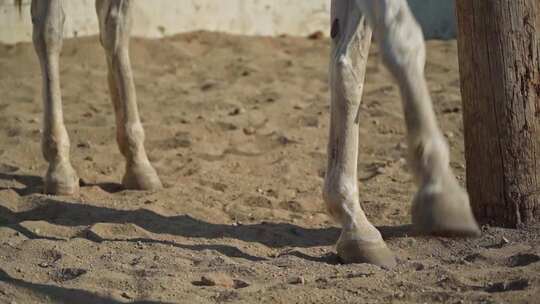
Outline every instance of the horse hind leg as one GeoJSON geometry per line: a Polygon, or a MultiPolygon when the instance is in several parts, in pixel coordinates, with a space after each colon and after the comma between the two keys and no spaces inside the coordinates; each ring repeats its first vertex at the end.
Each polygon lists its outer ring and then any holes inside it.
{"type": "Polygon", "coordinates": [[[471,210],[468,194],[458,183],[449,165],[449,148],[438,126],[424,74],[425,58],[425,44],[421,29],[414,18],[405,0],[355,0],[360,8],[366,13],[373,28],[376,39],[379,43],[384,62],[398,82],[401,92],[409,146],[409,162],[418,185],[419,189],[413,200],[412,211],[412,220],[415,227],[422,233],[445,235],[468,236],[478,236],[480,232],[471,210]]]}
{"type": "Polygon", "coordinates": [[[100,40],[106,54],[108,67],[108,80],[110,92],[116,116],[116,136],[119,148],[126,161],[126,170],[122,182],[124,187],[128,189],[145,190],[154,190],[163,188],[161,182],[155,170],[148,159],[144,145],[144,130],[139,117],[136,95],[128,49],[130,40],[132,2],[128,0],[96,0],[96,7],[100,28],[100,40]]]}

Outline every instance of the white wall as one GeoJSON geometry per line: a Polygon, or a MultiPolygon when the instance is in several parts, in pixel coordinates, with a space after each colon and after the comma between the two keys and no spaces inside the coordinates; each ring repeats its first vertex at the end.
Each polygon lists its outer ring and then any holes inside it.
{"type": "MultiPolygon", "coordinates": [[[[178,33],[199,30],[221,31],[232,33],[252,35],[277,35],[285,33],[292,35],[306,35],[319,30],[327,33],[329,25],[330,0],[134,0],[135,9],[134,14],[135,22],[133,32],[135,36],[155,38],[178,33]]],[[[453,27],[452,0],[409,0],[424,27],[428,37],[450,37],[456,32],[452,32],[453,27]]],[[[31,20],[29,12],[29,0],[25,0],[22,15],[13,6],[13,0],[0,0],[0,42],[11,43],[31,40],[31,20]]],[[[67,17],[64,31],[66,37],[96,34],[98,29],[93,0],[62,0],[67,17]]]]}

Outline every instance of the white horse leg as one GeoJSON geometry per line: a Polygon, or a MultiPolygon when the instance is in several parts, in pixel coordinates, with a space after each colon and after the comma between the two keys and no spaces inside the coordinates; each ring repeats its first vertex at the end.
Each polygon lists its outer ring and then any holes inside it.
{"type": "Polygon", "coordinates": [[[49,164],[44,181],[44,191],[49,194],[70,195],[77,193],[79,189],[79,179],[70,162],[70,146],[68,134],[64,124],[63,118],[59,71],[59,57],[62,46],[63,25],[65,17],[60,0],[33,0],[31,6],[31,12],[33,24],[33,41],[36,52],[39,58],[43,82],[44,124],[42,142],[42,150],[44,157],[49,164]]]}
{"type": "Polygon", "coordinates": [[[96,7],[100,28],[100,37],[101,43],[105,50],[108,64],[108,77],[109,87],[116,115],[117,133],[117,141],[121,152],[126,160],[126,171],[122,183],[127,189],[153,190],[163,188],[159,178],[149,161],[144,146],[144,131],[139,116],[129,54],[129,43],[132,17],[131,10],[132,2],[128,0],[96,0],[96,7]]]}
{"type": "Polygon", "coordinates": [[[359,203],[358,192],[357,167],[358,147],[358,113],[360,105],[366,66],[372,34],[364,17],[353,1],[332,0],[332,49],[330,67],[331,97],[331,113],[330,136],[328,147],[328,162],[324,188],[324,196],[329,212],[342,225],[342,232],[337,244],[338,254],[344,262],[372,263],[387,268],[392,268],[396,264],[394,256],[383,240],[380,233],[368,220],[359,203]]]}
{"type": "Polygon", "coordinates": [[[471,210],[468,195],[458,183],[449,166],[449,152],[447,144],[438,126],[424,75],[425,57],[425,44],[421,29],[414,18],[405,0],[355,0],[365,14],[374,29],[376,39],[380,44],[384,62],[399,83],[408,133],[409,160],[413,173],[420,188],[413,201],[412,212],[413,223],[418,230],[424,233],[470,236],[479,235],[479,230],[471,210]]]}

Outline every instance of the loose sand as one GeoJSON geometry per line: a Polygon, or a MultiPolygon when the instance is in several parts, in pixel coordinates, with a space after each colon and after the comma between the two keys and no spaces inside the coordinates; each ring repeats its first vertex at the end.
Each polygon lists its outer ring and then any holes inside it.
{"type": "MultiPolygon", "coordinates": [[[[65,118],[72,144],[72,162],[84,182],[79,198],[40,195],[46,165],[40,153],[41,115],[42,111],[39,67],[31,43],[0,47],[0,303],[120,303],[136,301],[152,303],[436,303],[537,303],[540,293],[540,243],[538,226],[520,231],[485,227],[483,237],[474,240],[410,237],[409,205],[415,189],[404,162],[404,129],[398,89],[387,72],[380,66],[376,50],[372,51],[361,115],[359,176],[360,200],[371,220],[379,227],[400,259],[396,270],[385,271],[369,265],[341,265],[332,246],[340,231],[325,213],[321,192],[324,173],[329,110],[327,77],[328,40],[296,38],[254,38],[211,33],[191,33],[161,40],[133,39],[131,51],[140,108],[147,135],[146,148],[167,189],[157,192],[121,191],[119,183],[125,166],[115,144],[114,117],[108,96],[104,55],[95,37],[64,41],[61,70],[65,118]]],[[[456,42],[429,42],[427,75],[439,120],[451,146],[452,166],[462,182],[464,174],[463,140],[456,46],[456,42]]]]}

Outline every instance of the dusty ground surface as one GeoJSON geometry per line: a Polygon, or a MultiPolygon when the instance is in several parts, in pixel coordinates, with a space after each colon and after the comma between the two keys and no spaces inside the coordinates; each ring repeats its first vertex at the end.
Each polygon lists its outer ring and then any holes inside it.
{"type": "MultiPolygon", "coordinates": [[[[321,196],[329,119],[327,75],[328,41],[299,38],[252,38],[206,33],[193,33],[157,41],[135,39],[131,46],[141,112],[146,130],[148,152],[167,188],[158,192],[123,191],[118,183],[123,173],[123,162],[114,140],[114,117],[107,92],[105,59],[95,37],[65,41],[61,69],[65,116],[72,143],[72,161],[84,182],[79,197],[57,197],[40,194],[46,165],[40,154],[41,104],[39,67],[31,45],[0,46],[0,303],[223,303],[470,303],[534,303],[540,295],[540,227],[519,231],[484,227],[483,237],[473,240],[415,237],[409,233],[409,207],[414,188],[404,161],[404,131],[398,91],[388,73],[379,67],[376,50],[372,51],[361,115],[360,192],[362,205],[399,257],[399,267],[389,272],[370,265],[341,265],[332,246],[340,231],[325,213],[321,196]],[[206,286],[212,279],[223,286],[206,286]]],[[[464,168],[459,86],[455,42],[429,42],[427,72],[438,116],[451,146],[453,167],[463,182],[464,168]]]]}

